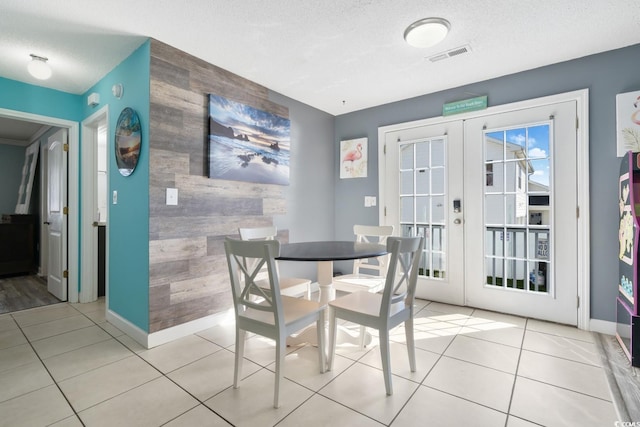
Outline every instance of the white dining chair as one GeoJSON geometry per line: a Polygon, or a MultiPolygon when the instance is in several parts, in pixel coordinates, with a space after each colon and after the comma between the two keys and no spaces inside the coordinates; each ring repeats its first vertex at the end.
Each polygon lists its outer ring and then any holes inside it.
{"type": "MultiPolygon", "coordinates": [[[[303,296],[307,299],[311,299],[311,280],[305,278],[291,277],[280,277],[280,289],[282,295],[298,297],[303,296]]],[[[274,226],[268,226],[266,227],[244,228],[238,229],[241,240],[274,240],[277,235],[277,228],[274,226]]],[[[258,278],[258,285],[267,290],[269,286],[266,275],[266,269],[263,270],[258,278]]]]}
{"type": "Polygon", "coordinates": [[[239,388],[244,352],[245,337],[247,331],[275,340],[276,346],[275,369],[274,408],[279,408],[279,390],[283,375],[283,368],[286,346],[286,337],[312,324],[316,323],[320,371],[324,372],[326,368],[325,343],[325,314],[326,305],[313,301],[281,295],[279,280],[274,258],[278,256],[280,245],[278,241],[244,241],[227,238],[224,243],[230,278],[235,316],[236,338],[235,345],[234,388],[239,388]],[[267,270],[269,286],[268,292],[255,280],[264,265],[267,270]],[[255,295],[261,296],[256,300],[255,295]]]}
{"type": "Polygon", "coordinates": [[[383,293],[374,293],[363,291],[352,293],[329,302],[329,340],[328,369],[332,370],[335,357],[337,324],[337,319],[342,319],[368,327],[377,329],[379,333],[380,349],[386,392],[387,396],[393,394],[390,360],[389,341],[389,331],[400,324],[404,323],[409,361],[411,372],[416,371],[413,324],[415,291],[423,245],[423,237],[388,237],[387,242],[387,249],[391,254],[383,293]]]}
{"type": "MultiPolygon", "coordinates": [[[[357,259],[353,261],[353,273],[337,276],[333,280],[334,290],[350,293],[361,291],[378,292],[384,288],[386,273],[388,265],[389,255],[386,255],[375,258],[363,259],[357,259]]],[[[393,234],[394,226],[378,226],[354,225],[353,229],[356,236],[356,242],[367,243],[374,243],[385,245],[387,238],[393,234]]],[[[359,340],[361,349],[365,346],[367,335],[365,332],[366,328],[361,325],[359,340]]]]}
{"type": "MultiPolygon", "coordinates": [[[[360,291],[378,292],[384,288],[386,274],[389,255],[385,255],[371,259],[357,259],[353,261],[353,273],[334,277],[333,281],[334,287],[337,290],[350,293],[360,291]],[[372,275],[371,272],[377,272],[372,275]]],[[[365,243],[374,243],[385,245],[388,237],[392,235],[394,228],[393,226],[378,226],[354,225],[353,229],[356,236],[356,242],[365,243]]]]}

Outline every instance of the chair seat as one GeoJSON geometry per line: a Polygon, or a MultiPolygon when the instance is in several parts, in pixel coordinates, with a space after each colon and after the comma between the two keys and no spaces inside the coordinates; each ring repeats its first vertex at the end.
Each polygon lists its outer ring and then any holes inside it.
{"type": "MultiPolygon", "coordinates": [[[[383,295],[378,293],[373,293],[365,291],[359,291],[335,299],[335,300],[328,302],[331,307],[342,312],[350,312],[355,314],[360,318],[363,316],[370,317],[373,319],[379,319],[383,295]]],[[[407,307],[404,301],[391,305],[390,318],[396,314],[404,311],[407,307]]]]}
{"type": "Polygon", "coordinates": [[[352,293],[354,292],[363,291],[375,293],[380,291],[384,288],[385,282],[385,277],[365,274],[348,274],[344,275],[338,276],[333,279],[333,285],[336,290],[352,293]]]}
{"type": "MultiPolygon", "coordinates": [[[[325,309],[326,309],[326,305],[314,301],[281,295],[284,318],[284,322],[286,326],[308,315],[312,315],[325,309]]],[[[268,311],[263,311],[249,308],[239,316],[241,317],[249,319],[271,325],[274,325],[274,317],[272,312],[268,311]]]]}
{"type": "MultiPolygon", "coordinates": [[[[279,282],[281,295],[296,297],[308,294],[308,290],[310,289],[311,281],[308,279],[293,277],[281,277],[279,282]]],[[[261,288],[268,290],[270,287],[269,281],[270,280],[266,279],[256,281],[256,284],[261,288]]]]}

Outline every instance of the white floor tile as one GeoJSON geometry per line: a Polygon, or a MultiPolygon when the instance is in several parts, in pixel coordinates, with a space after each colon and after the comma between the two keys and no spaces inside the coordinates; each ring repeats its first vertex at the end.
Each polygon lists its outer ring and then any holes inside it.
{"type": "Polygon", "coordinates": [[[206,339],[222,347],[229,347],[235,344],[235,324],[234,323],[230,324],[226,324],[213,327],[197,333],[197,335],[206,339]]]}
{"type": "Polygon", "coordinates": [[[0,426],[14,427],[15,426],[45,426],[72,416],[73,412],[71,408],[58,389],[54,384],[27,394],[22,395],[13,399],[0,403],[0,426]]]}
{"type": "Polygon", "coordinates": [[[479,325],[484,323],[488,324],[497,323],[501,325],[501,327],[512,327],[524,329],[528,319],[507,314],[477,309],[475,309],[471,315],[471,319],[474,319],[473,325],[479,325]]]}
{"type": "Polygon", "coordinates": [[[86,303],[74,303],[70,305],[77,310],[82,313],[87,313],[96,312],[100,311],[105,312],[106,306],[104,297],[102,297],[97,300],[92,302],[86,303]]]}
{"type": "Polygon", "coordinates": [[[60,381],[84,373],[125,358],[131,356],[131,351],[115,339],[109,339],[65,353],[42,360],[56,381],[60,381]]]}
{"type": "Polygon", "coordinates": [[[458,426],[491,427],[501,426],[505,425],[506,414],[494,410],[428,387],[420,386],[394,421],[392,426],[405,427],[444,426],[458,426]]]}
{"type": "Polygon", "coordinates": [[[32,342],[53,336],[80,329],[92,326],[95,324],[80,313],[75,316],[72,316],[37,324],[23,328],[23,331],[28,340],[32,342]]]}
{"type": "Polygon", "coordinates": [[[50,427],[84,427],[82,423],[79,418],[75,415],[72,416],[67,418],[50,425],[50,427]]]}
{"type": "MultiPolygon", "coordinates": [[[[167,376],[201,401],[207,400],[216,394],[233,385],[234,371],[234,364],[235,354],[226,350],[222,350],[209,355],[171,372],[167,376]]],[[[245,378],[262,368],[251,361],[244,359],[242,369],[242,378],[245,378]]]]}
{"type": "Polygon", "coordinates": [[[471,363],[443,356],[429,374],[423,383],[425,385],[500,411],[507,412],[515,377],[514,375],[481,366],[471,363]]]}
{"type": "Polygon", "coordinates": [[[518,376],[524,377],[546,383],[578,392],[602,399],[611,401],[611,395],[606,378],[602,369],[595,366],[568,360],[547,355],[523,350],[518,371],[518,376]]]}
{"type": "Polygon", "coordinates": [[[51,377],[39,361],[31,362],[0,373],[0,384],[3,384],[0,388],[0,402],[43,388],[54,383],[51,377]]]}
{"type": "Polygon", "coordinates": [[[417,388],[418,384],[397,376],[392,375],[393,395],[387,397],[385,389],[383,371],[360,363],[356,363],[347,369],[324,388],[320,390],[320,394],[374,419],[384,424],[389,424],[397,414],[417,388]]]}
{"type": "Polygon", "coordinates": [[[13,329],[8,329],[0,332],[0,349],[3,349],[26,343],[28,342],[21,330],[17,328],[13,329]]]}
{"type": "MultiPolygon", "coordinates": [[[[428,332],[415,329],[414,332],[414,339],[416,348],[429,351],[438,354],[442,354],[455,338],[456,334],[452,333],[448,335],[438,335],[432,331],[428,332]]],[[[460,328],[456,328],[457,332],[460,328]]],[[[392,336],[391,340],[395,340],[392,336]]]]}
{"type": "Polygon", "coordinates": [[[425,308],[425,310],[441,313],[450,314],[455,314],[460,315],[469,316],[473,313],[474,309],[470,307],[465,307],[436,302],[430,302],[425,308]]]}
{"type": "Polygon", "coordinates": [[[206,405],[234,425],[239,426],[250,426],[261,427],[274,425],[311,396],[313,392],[284,378],[280,385],[280,406],[277,410],[273,407],[274,373],[266,369],[262,369],[242,381],[238,389],[230,387],[205,402],[206,405]]]}
{"type": "Polygon", "coordinates": [[[158,371],[136,356],[131,356],[127,358],[60,382],[59,385],[65,395],[76,410],[80,411],[121,394],[161,376],[158,371]]]}
{"type": "Polygon", "coordinates": [[[5,372],[16,368],[17,367],[34,362],[39,362],[38,357],[29,344],[23,344],[0,350],[0,372],[5,372]]]}
{"type": "Polygon", "coordinates": [[[601,359],[596,345],[585,341],[572,339],[554,335],[527,330],[525,336],[522,348],[528,350],[589,364],[597,366],[601,366],[601,359]]]}
{"type": "Polygon", "coordinates": [[[146,426],[159,426],[194,408],[198,405],[197,401],[165,377],[161,377],[135,388],[79,413],[80,417],[86,426],[104,426],[108,427],[128,425],[137,427],[146,426]]]}
{"type": "Polygon", "coordinates": [[[483,340],[473,338],[463,335],[457,335],[451,344],[444,353],[444,355],[454,358],[470,362],[512,374],[516,373],[520,353],[520,349],[483,340]]]}
{"type": "Polygon", "coordinates": [[[302,425],[306,427],[320,427],[338,425],[352,427],[382,427],[381,424],[338,403],[319,395],[314,395],[312,398],[305,402],[291,414],[278,424],[278,427],[298,427],[302,425]]]}
{"type": "Polygon", "coordinates": [[[103,329],[103,330],[109,334],[114,337],[119,337],[123,335],[125,333],[113,325],[107,322],[103,322],[105,323],[100,323],[98,326],[103,329]]]}
{"type": "Polygon", "coordinates": [[[83,328],[33,342],[32,344],[37,353],[43,360],[53,356],[72,351],[85,346],[94,344],[103,341],[111,339],[109,335],[97,326],[92,324],[93,326],[83,328]]]}
{"type": "Polygon", "coordinates": [[[460,333],[471,338],[480,339],[514,347],[520,348],[522,345],[525,330],[520,328],[514,327],[506,323],[493,322],[493,323],[474,324],[474,325],[465,327],[464,331],[460,333]]]}
{"type": "Polygon", "coordinates": [[[515,417],[510,415],[507,420],[507,427],[539,427],[539,424],[537,424],[515,417]]]}
{"type": "Polygon", "coordinates": [[[594,427],[611,426],[618,420],[612,403],[568,390],[524,378],[518,377],[516,381],[510,412],[514,416],[549,427],[563,427],[577,425],[584,427],[594,427]]]}
{"type": "Polygon", "coordinates": [[[18,325],[10,314],[2,314],[4,315],[0,315],[0,332],[3,332],[13,330],[18,330],[18,325]]]}
{"type": "Polygon", "coordinates": [[[529,318],[526,329],[528,330],[550,334],[572,339],[586,341],[591,343],[595,343],[595,339],[592,333],[588,331],[577,329],[576,327],[547,322],[529,318]]]}
{"type": "Polygon", "coordinates": [[[71,306],[71,305],[63,303],[40,307],[14,313],[12,315],[16,322],[23,328],[38,324],[50,322],[55,320],[62,319],[67,317],[76,316],[80,313],[71,306]]]}
{"type": "Polygon", "coordinates": [[[199,405],[169,422],[162,427],[195,427],[193,426],[202,427],[229,427],[229,424],[222,418],[217,415],[204,405],[199,405]]]}
{"type": "Polygon", "coordinates": [[[139,355],[161,371],[167,373],[208,355],[221,350],[221,347],[195,335],[190,335],[185,337],[151,349],[140,352],[139,355]]]}
{"type": "MultiPolygon", "coordinates": [[[[411,372],[408,355],[408,349],[406,345],[392,342],[390,345],[391,370],[393,374],[416,382],[422,382],[428,373],[436,363],[440,356],[434,353],[417,348],[415,349],[416,361],[416,372],[411,372]]],[[[379,369],[382,369],[382,360],[379,345],[359,360],[359,362],[379,369]]]]}
{"type": "MultiPolygon", "coordinates": [[[[290,380],[310,389],[316,391],[324,386],[341,372],[354,362],[344,357],[337,356],[332,371],[325,371],[325,373],[320,373],[320,367],[318,349],[310,345],[297,349],[286,355],[283,370],[283,375],[290,380]]],[[[268,369],[275,373],[275,362],[267,366],[268,369]]]]}

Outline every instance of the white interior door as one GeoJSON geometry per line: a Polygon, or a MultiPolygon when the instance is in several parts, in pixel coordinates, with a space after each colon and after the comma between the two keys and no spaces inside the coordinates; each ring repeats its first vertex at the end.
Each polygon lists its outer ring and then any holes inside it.
{"type": "Polygon", "coordinates": [[[578,257],[577,218],[577,158],[576,101],[569,101],[556,104],[525,109],[466,120],[464,127],[464,191],[467,213],[465,217],[465,291],[466,305],[573,325],[577,325],[578,307],[577,261],[578,257]]]}
{"type": "Polygon", "coordinates": [[[425,236],[425,244],[416,293],[417,297],[460,305],[464,303],[464,278],[463,191],[463,122],[458,120],[430,125],[415,126],[387,132],[384,136],[386,147],[384,181],[384,194],[388,195],[384,200],[385,211],[383,224],[395,226],[394,234],[404,236],[425,236]]]}
{"type": "Polygon", "coordinates": [[[67,174],[67,158],[64,148],[67,141],[67,129],[61,129],[47,139],[47,167],[48,173],[47,196],[47,219],[46,224],[48,228],[48,258],[47,279],[48,291],[62,301],[67,301],[67,280],[65,276],[67,261],[67,223],[64,210],[66,206],[67,174]]]}

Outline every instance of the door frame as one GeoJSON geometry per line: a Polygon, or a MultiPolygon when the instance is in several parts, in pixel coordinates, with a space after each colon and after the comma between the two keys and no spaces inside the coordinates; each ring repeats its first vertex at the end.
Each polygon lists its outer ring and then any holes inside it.
{"type": "MultiPolygon", "coordinates": [[[[99,123],[103,122],[109,123],[109,106],[106,105],[81,122],[81,126],[83,138],[82,157],[82,204],[81,208],[82,216],[81,222],[82,238],[82,255],[80,259],[81,279],[81,288],[79,296],[79,302],[83,303],[97,300],[98,290],[98,282],[96,278],[98,274],[97,257],[98,253],[97,248],[98,244],[97,227],[93,227],[93,222],[98,220],[95,216],[97,207],[96,199],[97,193],[97,128],[99,123]]],[[[109,175],[107,172],[107,180],[109,175]]]]}
{"type": "Polygon", "coordinates": [[[68,290],[68,302],[78,302],[79,252],[79,238],[78,234],[79,214],[78,210],[79,182],[79,158],[77,154],[79,146],[79,123],[72,121],[53,117],[6,109],[0,108],[0,117],[3,117],[38,123],[61,128],[66,128],[68,131],[68,142],[69,146],[68,157],[68,179],[67,184],[68,188],[67,197],[68,214],[67,217],[68,224],[67,231],[67,247],[68,253],[66,270],[68,270],[67,286],[68,290]]]}
{"type": "Polygon", "coordinates": [[[387,169],[385,151],[385,134],[412,127],[432,125],[455,120],[462,120],[503,113],[534,107],[548,105],[570,101],[576,101],[577,115],[576,119],[577,133],[576,141],[577,145],[577,200],[579,211],[577,226],[577,251],[578,311],[577,328],[589,330],[590,324],[590,234],[589,167],[589,116],[588,112],[589,94],[588,88],[574,91],[506,104],[490,107],[483,110],[459,114],[445,117],[441,116],[385,126],[378,127],[378,172],[379,212],[380,224],[384,223],[387,196],[384,189],[385,175],[387,169]]]}

